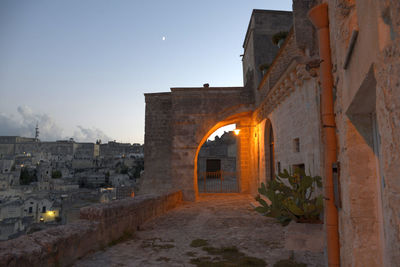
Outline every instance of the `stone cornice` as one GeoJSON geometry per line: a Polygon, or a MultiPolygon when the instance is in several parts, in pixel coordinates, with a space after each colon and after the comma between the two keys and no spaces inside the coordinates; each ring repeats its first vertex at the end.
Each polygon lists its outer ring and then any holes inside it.
{"type": "MultiPolygon", "coordinates": [[[[306,66],[304,64],[300,64],[294,59],[286,71],[280,78],[273,88],[269,91],[264,99],[260,104],[255,112],[256,116],[255,117],[258,122],[267,117],[267,115],[273,111],[276,108],[297,88],[301,87],[305,81],[309,80],[317,75],[311,75],[309,71],[306,70],[306,66]]],[[[316,74],[315,70],[311,70],[316,74]]]]}

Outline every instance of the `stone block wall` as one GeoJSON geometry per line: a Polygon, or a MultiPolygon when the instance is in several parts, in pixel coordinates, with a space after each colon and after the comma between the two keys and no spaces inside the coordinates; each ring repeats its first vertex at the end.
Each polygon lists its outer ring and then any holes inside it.
{"type": "Polygon", "coordinates": [[[252,165],[253,160],[251,150],[252,123],[251,119],[247,119],[242,121],[237,125],[240,129],[238,149],[239,153],[238,154],[238,167],[241,177],[239,181],[239,187],[241,193],[255,193],[257,185],[253,182],[255,177],[253,173],[254,169],[252,165]]]}
{"type": "Polygon", "coordinates": [[[197,196],[197,181],[196,177],[197,153],[203,143],[212,132],[222,126],[239,121],[232,118],[249,111],[252,107],[246,104],[248,99],[243,98],[243,87],[209,87],[205,88],[171,88],[171,93],[146,94],[145,149],[145,165],[144,176],[141,182],[139,194],[154,192],[163,192],[172,189],[181,189],[185,200],[195,200],[197,196]],[[216,129],[216,125],[221,125],[216,129]]]}
{"type": "Polygon", "coordinates": [[[381,141],[380,150],[380,163],[383,188],[382,189],[382,203],[384,222],[384,256],[386,266],[394,266],[400,262],[400,178],[400,81],[400,2],[396,0],[379,1],[377,12],[379,35],[376,39],[379,40],[379,49],[380,53],[376,62],[377,94],[377,103],[376,103],[378,127],[381,141]]]}
{"type": "Polygon", "coordinates": [[[171,168],[170,164],[171,160],[172,130],[172,97],[171,93],[157,93],[155,94],[145,94],[146,105],[144,156],[145,154],[144,167],[144,175],[140,182],[141,184],[139,194],[157,193],[164,192],[171,190],[171,168]]]}
{"type": "Polygon", "coordinates": [[[252,13],[243,46],[244,50],[243,61],[243,66],[244,84],[246,88],[254,93],[262,78],[262,73],[259,67],[263,64],[271,64],[275,57],[279,49],[272,41],[273,35],[281,31],[289,31],[293,23],[292,12],[285,11],[259,10],[255,9],[252,13]],[[252,84],[254,87],[247,88],[247,84],[252,84]]]}
{"type": "Polygon", "coordinates": [[[221,160],[221,170],[227,172],[236,172],[236,157],[230,157],[224,156],[226,157],[220,157],[216,156],[216,157],[211,156],[209,157],[198,157],[197,174],[204,173],[206,172],[207,163],[207,159],[217,159],[221,160]]]}
{"type": "Polygon", "coordinates": [[[338,133],[338,159],[341,164],[341,172],[342,208],[339,212],[340,223],[341,262],[343,266],[396,266],[400,261],[400,183],[398,178],[400,171],[400,97],[400,20],[398,15],[400,11],[400,1],[346,0],[338,1],[328,0],[329,8],[330,32],[335,93],[335,110],[338,133]],[[346,68],[344,66],[346,56],[349,52],[350,41],[354,31],[359,31],[346,68]]]}
{"type": "Polygon", "coordinates": [[[15,153],[15,144],[0,144],[0,158],[6,157],[6,156],[10,155],[14,155],[15,153]]]}
{"type": "Polygon", "coordinates": [[[297,47],[305,53],[303,54],[308,54],[309,56],[313,56],[318,54],[318,48],[316,31],[311,22],[308,18],[307,14],[309,10],[314,4],[316,0],[293,0],[293,26],[295,39],[297,47]]]}
{"type": "MultiPolygon", "coordinates": [[[[171,138],[172,146],[170,151],[171,155],[171,161],[168,166],[171,170],[171,181],[172,187],[182,189],[185,200],[195,200],[197,196],[197,183],[195,167],[198,163],[196,158],[198,150],[211,132],[212,128],[232,116],[242,112],[248,111],[250,107],[244,104],[245,99],[241,98],[243,87],[210,87],[208,88],[172,88],[172,113],[171,118],[172,136],[171,138]]],[[[145,154],[145,163],[148,157],[145,154]]]]}
{"type": "Polygon", "coordinates": [[[0,266],[16,266],[20,267],[41,266],[70,266],[78,259],[89,253],[103,248],[112,242],[131,234],[146,221],[160,215],[177,206],[182,202],[182,191],[177,191],[172,193],[161,195],[150,195],[116,201],[105,204],[97,204],[87,207],[82,208],[80,214],[80,220],[73,223],[48,229],[23,236],[13,240],[0,242],[0,266]]]}
{"type": "Polygon", "coordinates": [[[290,65],[296,57],[298,58],[304,54],[298,49],[293,31],[291,31],[288,36],[278,53],[276,57],[272,63],[266,74],[263,78],[258,86],[256,96],[257,94],[257,105],[260,105],[272,88],[277,84],[279,80],[282,76],[286,72],[290,65]]]}
{"type": "Polygon", "coordinates": [[[278,162],[280,162],[281,170],[286,169],[290,169],[293,165],[304,164],[306,172],[310,171],[312,175],[323,175],[321,158],[322,156],[321,145],[322,141],[321,134],[321,126],[319,97],[319,87],[316,80],[312,79],[303,83],[302,87],[298,87],[280,104],[274,110],[268,117],[272,124],[274,134],[277,138],[274,139],[275,161],[275,170],[278,171],[278,162]],[[295,139],[299,139],[299,151],[296,151],[295,143],[295,139]]]}

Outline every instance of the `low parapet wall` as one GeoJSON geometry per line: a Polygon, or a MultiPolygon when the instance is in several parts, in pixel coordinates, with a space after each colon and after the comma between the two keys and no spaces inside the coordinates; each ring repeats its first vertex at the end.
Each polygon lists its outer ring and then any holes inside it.
{"type": "Polygon", "coordinates": [[[80,258],[91,252],[101,249],[125,235],[133,233],[141,225],[146,221],[162,214],[180,204],[182,200],[182,191],[161,195],[145,195],[137,197],[133,199],[126,199],[104,204],[96,204],[91,206],[85,207],[80,210],[80,216],[81,220],[69,224],[48,229],[31,234],[22,236],[16,239],[7,241],[0,242],[0,266],[65,266],[70,265],[80,258]]]}

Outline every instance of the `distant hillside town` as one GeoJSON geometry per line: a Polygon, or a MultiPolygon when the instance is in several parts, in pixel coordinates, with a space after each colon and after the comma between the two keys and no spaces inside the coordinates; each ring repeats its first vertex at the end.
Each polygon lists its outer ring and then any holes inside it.
{"type": "Polygon", "coordinates": [[[89,204],[99,202],[107,202],[117,199],[133,196],[136,189],[137,181],[143,170],[143,145],[139,144],[120,143],[113,141],[103,144],[98,140],[94,143],[84,143],[76,142],[72,139],[49,142],[43,142],[39,140],[37,130],[36,138],[31,138],[16,136],[0,136],[0,240],[7,240],[23,234],[37,231],[52,226],[66,223],[79,219],[79,208],[89,204]]]}

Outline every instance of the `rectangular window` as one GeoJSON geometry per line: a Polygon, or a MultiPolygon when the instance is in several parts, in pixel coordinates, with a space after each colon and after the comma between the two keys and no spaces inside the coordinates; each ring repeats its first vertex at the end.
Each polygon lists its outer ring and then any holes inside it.
{"type": "Polygon", "coordinates": [[[46,211],[46,206],[43,206],[42,209],[42,213],[45,213],[46,211]]]}
{"type": "Polygon", "coordinates": [[[29,207],[29,213],[32,213],[33,208],[31,207],[29,207]]]}
{"type": "Polygon", "coordinates": [[[295,138],[293,141],[294,152],[300,152],[300,142],[299,138],[295,138]]]}

